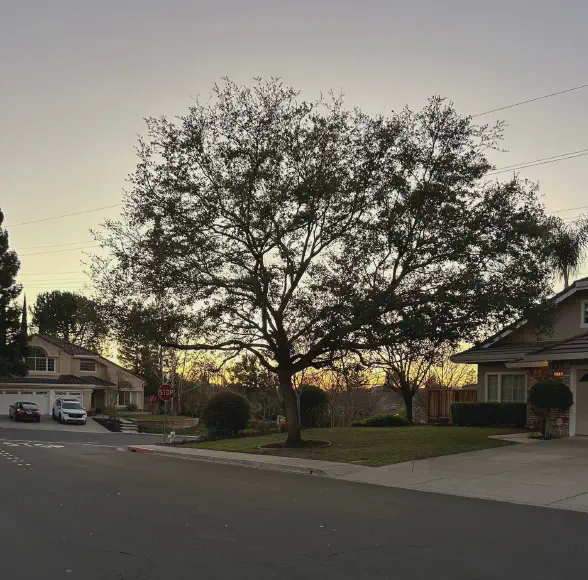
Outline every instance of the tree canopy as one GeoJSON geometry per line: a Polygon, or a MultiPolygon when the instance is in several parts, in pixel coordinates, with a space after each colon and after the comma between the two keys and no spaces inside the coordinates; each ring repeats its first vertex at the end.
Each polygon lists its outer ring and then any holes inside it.
{"type": "Polygon", "coordinates": [[[571,224],[567,224],[560,218],[556,218],[554,222],[553,232],[549,242],[549,262],[556,276],[563,279],[565,289],[569,286],[570,276],[577,273],[583,261],[588,243],[588,219],[581,218],[571,224]]]}
{"type": "Polygon", "coordinates": [[[22,290],[21,285],[16,283],[16,279],[20,266],[20,262],[15,251],[9,250],[9,238],[8,233],[2,226],[4,219],[4,215],[0,209],[0,376],[23,376],[27,374],[25,361],[27,340],[26,329],[21,329],[21,310],[15,302],[22,290]]]}
{"type": "Polygon", "coordinates": [[[153,303],[163,300],[183,309],[199,339],[181,348],[254,354],[267,370],[278,375],[288,421],[288,444],[296,445],[301,439],[292,376],[306,368],[328,365],[339,350],[359,353],[385,345],[431,337],[437,342],[472,341],[483,331],[522,315],[545,298],[550,286],[544,245],[550,227],[534,187],[515,179],[502,183],[482,179],[492,167],[485,154],[501,137],[502,126],[477,126],[442,98],[433,97],[421,112],[407,109],[388,115],[371,115],[345,106],[342,98],[334,96],[308,102],[279,80],[259,81],[251,88],[228,81],[215,88],[215,99],[194,105],[180,119],[154,118],[147,120],[147,134],[138,145],[139,161],[125,199],[122,220],[108,222],[98,237],[111,254],[106,258],[96,257],[92,268],[99,289],[121,307],[135,296],[153,303]]]}
{"type": "Polygon", "coordinates": [[[97,302],[83,295],[73,292],[56,290],[39,294],[32,308],[32,323],[39,333],[54,336],[92,350],[100,351],[108,334],[108,327],[104,319],[103,313],[97,302]]]}

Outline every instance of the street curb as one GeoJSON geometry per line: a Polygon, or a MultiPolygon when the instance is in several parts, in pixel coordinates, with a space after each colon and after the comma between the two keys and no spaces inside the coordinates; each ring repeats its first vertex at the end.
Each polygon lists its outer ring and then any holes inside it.
{"type": "MultiPolygon", "coordinates": [[[[315,468],[295,466],[282,463],[268,463],[261,461],[246,459],[227,458],[223,457],[207,456],[184,454],[180,454],[163,450],[155,449],[149,449],[149,452],[158,455],[169,457],[214,463],[239,466],[263,470],[285,472],[299,473],[309,475],[328,476],[328,473],[323,470],[315,468]]],[[[137,451],[141,448],[136,448],[137,451]]]]}
{"type": "Polygon", "coordinates": [[[127,446],[127,450],[133,452],[147,454],[153,454],[154,450],[150,448],[147,448],[135,446],[127,446]]]}

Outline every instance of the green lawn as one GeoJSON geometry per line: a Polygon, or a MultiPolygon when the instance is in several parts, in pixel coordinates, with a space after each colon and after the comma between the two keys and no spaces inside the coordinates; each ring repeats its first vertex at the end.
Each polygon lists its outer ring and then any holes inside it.
{"type": "Polygon", "coordinates": [[[415,426],[411,427],[310,429],[303,432],[304,439],[327,440],[333,444],[327,448],[308,450],[287,449],[283,450],[261,450],[257,447],[266,443],[285,441],[285,434],[232,439],[192,444],[186,446],[226,451],[274,455],[350,463],[372,466],[379,466],[419,459],[511,445],[511,442],[487,438],[487,436],[522,432],[518,429],[415,426]]]}

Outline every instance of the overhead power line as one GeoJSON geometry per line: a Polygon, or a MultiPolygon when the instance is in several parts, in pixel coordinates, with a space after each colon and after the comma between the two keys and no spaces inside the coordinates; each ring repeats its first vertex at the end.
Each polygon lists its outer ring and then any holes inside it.
{"type": "Polygon", "coordinates": [[[588,205],[584,206],[580,206],[578,207],[568,208],[562,209],[551,212],[552,213],[561,213],[566,211],[570,211],[583,209],[587,209],[588,207],[588,205]]]}
{"type": "Polygon", "coordinates": [[[33,256],[37,255],[57,253],[65,252],[70,251],[83,250],[87,249],[101,247],[98,244],[76,248],[70,248],[58,250],[39,252],[31,253],[19,254],[19,257],[33,256]]]}
{"type": "Polygon", "coordinates": [[[47,272],[25,273],[19,273],[18,276],[38,276],[53,275],[74,274],[84,273],[83,269],[77,271],[69,271],[51,272],[47,272]]]}
{"type": "Polygon", "coordinates": [[[588,148],[585,149],[569,152],[548,157],[524,162],[517,163],[512,165],[498,168],[489,172],[489,174],[493,173],[498,170],[502,171],[511,169],[515,169],[525,165],[540,162],[551,160],[556,160],[562,157],[567,156],[579,154],[588,153],[588,148]]]}
{"type": "Polygon", "coordinates": [[[556,158],[546,158],[543,160],[537,160],[519,164],[504,168],[499,168],[485,174],[490,176],[512,171],[558,162],[588,155],[588,150],[583,150],[583,153],[571,154],[563,154],[556,158]]]}
{"type": "Polygon", "coordinates": [[[37,223],[53,220],[90,213],[112,208],[119,207],[124,204],[120,203],[119,204],[115,204],[78,212],[45,218],[14,224],[10,224],[2,227],[14,227],[37,223]]]}
{"type": "Polygon", "coordinates": [[[559,95],[582,89],[587,88],[588,84],[578,86],[574,87],[560,91],[549,94],[518,102],[508,105],[494,109],[472,115],[472,119],[473,118],[508,109],[516,107],[527,104],[559,95]]]}
{"type": "Polygon", "coordinates": [[[20,251],[32,249],[45,248],[52,247],[69,246],[73,245],[86,244],[94,242],[94,240],[84,240],[86,241],[75,242],[56,244],[45,245],[20,248],[15,249],[16,252],[20,251]]]}

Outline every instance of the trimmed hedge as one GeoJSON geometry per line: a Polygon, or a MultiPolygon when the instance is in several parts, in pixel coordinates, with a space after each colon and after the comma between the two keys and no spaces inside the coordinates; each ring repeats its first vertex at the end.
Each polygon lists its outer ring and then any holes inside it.
{"type": "Polygon", "coordinates": [[[507,403],[485,402],[478,403],[466,402],[458,402],[451,405],[452,424],[460,426],[475,426],[479,427],[500,425],[524,428],[526,423],[527,407],[525,403],[507,403]]]}
{"type": "Polygon", "coordinates": [[[352,427],[384,427],[407,426],[411,424],[408,420],[397,415],[391,414],[378,414],[365,419],[352,422],[352,427]]]}
{"type": "Polygon", "coordinates": [[[209,435],[212,439],[218,436],[233,436],[247,427],[250,413],[250,406],[248,400],[242,395],[228,390],[224,390],[215,394],[208,399],[202,414],[202,422],[208,427],[209,435]]]}
{"type": "Polygon", "coordinates": [[[573,403],[573,395],[568,386],[559,381],[552,379],[549,379],[538,382],[532,386],[528,394],[528,400],[530,404],[539,409],[547,410],[552,409],[569,409],[573,403]]]}

